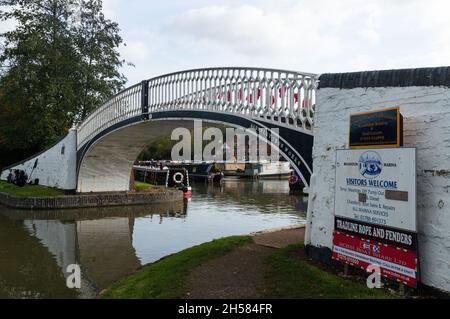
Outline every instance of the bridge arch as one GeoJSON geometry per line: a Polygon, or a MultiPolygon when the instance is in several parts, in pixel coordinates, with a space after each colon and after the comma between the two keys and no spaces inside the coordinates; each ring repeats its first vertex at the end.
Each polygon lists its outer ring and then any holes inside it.
{"type": "Polygon", "coordinates": [[[161,76],[144,81],[121,92],[94,111],[77,129],[77,192],[100,191],[114,191],[127,190],[129,186],[129,179],[133,163],[143,148],[155,138],[168,134],[176,127],[192,127],[193,120],[200,120],[210,123],[219,123],[236,127],[259,129],[278,129],[280,144],[279,153],[290,162],[307,186],[312,172],[313,119],[315,110],[315,92],[317,80],[316,75],[282,70],[246,68],[209,68],[184,71],[161,76]]]}
{"type": "MultiPolygon", "coordinates": [[[[194,128],[194,121],[199,120],[206,122],[209,126],[224,125],[228,127],[268,129],[268,126],[251,119],[244,119],[235,115],[222,116],[224,114],[205,111],[166,111],[151,114],[150,119],[143,121],[139,119],[134,119],[135,123],[119,123],[115,126],[103,131],[78,151],[79,162],[77,190],[81,192],[98,191],[119,191],[128,189],[131,170],[137,157],[146,145],[159,138],[169,135],[176,127],[194,128]]],[[[280,143],[279,153],[290,162],[304,180],[305,185],[308,185],[309,177],[312,172],[309,164],[311,160],[308,150],[312,148],[312,135],[301,130],[294,132],[290,129],[289,138],[295,142],[297,147],[301,146],[300,152],[284,139],[280,131],[280,143]],[[304,158],[300,153],[307,154],[304,158]]],[[[270,128],[275,128],[272,124],[270,128]]]]}

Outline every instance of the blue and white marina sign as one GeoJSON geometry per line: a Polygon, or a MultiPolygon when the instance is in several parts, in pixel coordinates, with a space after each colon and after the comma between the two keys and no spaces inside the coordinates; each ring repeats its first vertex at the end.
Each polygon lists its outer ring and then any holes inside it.
{"type": "MultiPolygon", "coordinates": [[[[336,181],[335,204],[335,214],[337,222],[343,228],[351,226],[351,221],[355,221],[359,225],[377,225],[381,229],[396,229],[411,232],[417,232],[416,213],[416,148],[387,148],[385,149],[362,149],[338,150],[336,157],[336,181]]],[[[399,231],[399,236],[404,234],[399,231]]]]}

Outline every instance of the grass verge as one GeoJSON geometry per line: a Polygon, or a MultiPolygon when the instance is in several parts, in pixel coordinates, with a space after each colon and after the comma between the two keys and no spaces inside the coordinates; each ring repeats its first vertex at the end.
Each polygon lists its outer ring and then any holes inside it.
{"type": "Polygon", "coordinates": [[[64,196],[64,192],[61,190],[38,185],[26,185],[23,187],[19,187],[13,184],[9,183],[5,181],[0,181],[0,192],[9,194],[14,196],[21,197],[51,197],[64,196]]]}
{"type": "Polygon", "coordinates": [[[165,188],[164,187],[160,187],[153,185],[141,182],[136,181],[135,184],[135,190],[138,192],[146,192],[150,191],[155,192],[161,192],[165,190],[165,188]]]}
{"type": "Polygon", "coordinates": [[[341,298],[345,299],[366,298],[394,298],[397,297],[386,290],[376,289],[370,289],[363,283],[341,277],[331,272],[323,270],[306,260],[303,254],[303,244],[296,244],[277,251],[267,259],[268,270],[265,277],[265,293],[264,297],[269,298],[299,299],[312,298],[341,298]]]}
{"type": "Polygon", "coordinates": [[[210,260],[217,258],[226,254],[236,247],[249,242],[252,240],[250,236],[235,236],[215,240],[207,243],[192,247],[163,259],[147,266],[136,273],[122,279],[103,292],[100,297],[104,299],[120,298],[129,299],[154,298],[169,299],[185,297],[187,290],[187,278],[192,269],[210,260]]]}

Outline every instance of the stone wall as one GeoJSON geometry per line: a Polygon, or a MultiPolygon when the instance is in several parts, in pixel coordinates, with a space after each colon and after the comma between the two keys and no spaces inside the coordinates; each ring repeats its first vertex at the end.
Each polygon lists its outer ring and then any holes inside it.
{"type": "Polygon", "coordinates": [[[114,206],[137,205],[167,202],[183,199],[183,192],[176,190],[168,190],[163,192],[120,193],[109,193],[89,194],[54,197],[38,197],[34,198],[30,197],[16,197],[4,193],[0,193],[0,204],[10,207],[25,209],[55,209],[70,208],[93,207],[114,206]]]}
{"type": "Polygon", "coordinates": [[[312,190],[311,225],[311,250],[317,258],[328,259],[330,254],[334,224],[335,157],[337,148],[348,148],[349,120],[350,114],[380,108],[399,106],[404,118],[404,147],[417,147],[417,205],[421,277],[422,283],[450,292],[450,100],[450,68],[433,68],[429,69],[395,70],[339,74],[326,74],[321,76],[319,89],[317,93],[317,110],[314,131],[315,136],[313,154],[313,170],[316,176],[316,187],[312,190]]]}

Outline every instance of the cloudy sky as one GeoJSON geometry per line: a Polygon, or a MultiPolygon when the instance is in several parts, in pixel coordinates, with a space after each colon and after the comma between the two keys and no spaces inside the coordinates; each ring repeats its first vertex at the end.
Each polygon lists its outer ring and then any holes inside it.
{"type": "Polygon", "coordinates": [[[450,26],[448,15],[450,11],[450,1],[446,0],[208,0],[104,0],[105,15],[119,23],[126,46],[120,48],[124,58],[134,63],[135,67],[125,67],[123,71],[127,75],[130,85],[143,79],[175,71],[192,68],[216,66],[256,66],[288,69],[316,73],[396,68],[450,65],[450,26]]]}

